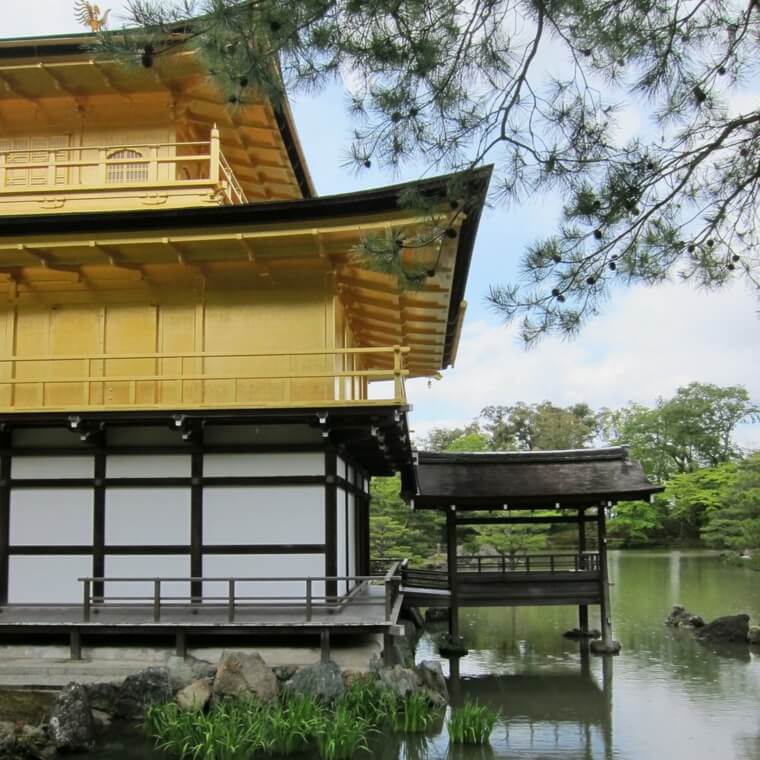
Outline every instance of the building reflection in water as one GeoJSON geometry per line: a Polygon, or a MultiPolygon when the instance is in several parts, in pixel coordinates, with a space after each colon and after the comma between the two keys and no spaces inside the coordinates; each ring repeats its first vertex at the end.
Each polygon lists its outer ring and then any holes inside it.
{"type": "MultiPolygon", "coordinates": [[[[452,707],[470,700],[498,709],[501,719],[492,736],[491,745],[484,756],[497,757],[562,758],[566,760],[613,759],[612,722],[613,657],[602,657],[594,662],[600,666],[592,668],[587,644],[583,642],[580,646],[580,665],[574,669],[563,667],[555,671],[509,675],[487,675],[461,678],[458,660],[450,660],[449,690],[452,707]]],[[[465,750],[460,754],[463,759],[474,760],[479,754],[465,750]]]]}

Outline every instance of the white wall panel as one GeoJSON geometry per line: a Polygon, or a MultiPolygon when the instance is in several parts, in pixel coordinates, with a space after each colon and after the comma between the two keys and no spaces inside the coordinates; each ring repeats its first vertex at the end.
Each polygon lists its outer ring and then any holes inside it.
{"type": "Polygon", "coordinates": [[[165,477],[191,477],[191,455],[148,455],[107,455],[106,476],[110,478],[152,477],[158,478],[165,477]]]}
{"type": "Polygon", "coordinates": [[[62,479],[81,478],[94,478],[94,458],[90,456],[23,456],[13,458],[11,466],[11,477],[15,479],[31,479],[54,478],[62,479]]]}
{"type": "Polygon", "coordinates": [[[236,476],[315,476],[324,475],[324,454],[320,452],[311,452],[307,453],[251,453],[229,454],[206,454],[204,460],[204,475],[211,477],[236,476]]]}
{"type": "MultiPolygon", "coordinates": [[[[106,583],[104,589],[106,596],[153,597],[154,591],[153,578],[185,578],[190,576],[190,556],[164,555],[142,555],[138,556],[121,555],[117,556],[105,556],[105,577],[120,578],[150,578],[150,581],[106,583]]],[[[171,596],[189,597],[191,584],[181,582],[168,582],[162,585],[161,591],[162,599],[171,596]]]]}
{"type": "Polygon", "coordinates": [[[347,478],[348,466],[346,461],[342,457],[338,456],[337,459],[337,475],[340,477],[347,478]]]}
{"type": "Polygon", "coordinates": [[[77,579],[81,577],[90,577],[92,573],[92,558],[88,556],[11,556],[9,560],[9,604],[70,603],[82,603],[82,585],[77,579]]]}
{"type": "Polygon", "coordinates": [[[190,543],[191,499],[191,492],[189,488],[165,488],[113,488],[106,491],[105,539],[107,545],[186,545],[190,543]]]}
{"type": "MultiPolygon", "coordinates": [[[[320,577],[325,575],[325,561],[323,555],[289,554],[287,555],[205,555],[203,561],[203,576],[221,578],[254,578],[308,576],[320,577]]],[[[287,596],[304,597],[306,585],[304,581],[283,581],[279,582],[265,580],[256,582],[241,582],[236,584],[236,596],[258,596],[280,598],[287,596]]],[[[228,592],[226,580],[219,582],[204,582],[203,595],[226,596],[228,592]]],[[[324,596],[324,582],[315,582],[313,584],[313,595],[324,596]]]]}
{"type": "Polygon", "coordinates": [[[66,489],[25,489],[12,489],[10,501],[10,544],[15,546],[32,545],[91,545],[93,536],[93,490],[84,488],[66,489]]]}
{"type": "Polygon", "coordinates": [[[323,486],[287,486],[271,487],[243,486],[239,487],[208,487],[204,489],[203,539],[205,544],[276,544],[325,543],[324,490],[323,486]]]}

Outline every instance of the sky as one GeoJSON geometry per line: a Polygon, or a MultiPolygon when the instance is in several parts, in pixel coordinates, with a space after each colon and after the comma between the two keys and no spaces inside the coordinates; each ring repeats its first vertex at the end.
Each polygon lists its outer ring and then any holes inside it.
{"type": "MultiPolygon", "coordinates": [[[[619,289],[576,339],[568,341],[552,336],[528,351],[519,344],[514,327],[505,326],[484,301],[490,283],[511,281],[517,274],[518,261],[525,245],[553,228],[561,208],[557,198],[540,198],[508,210],[494,204],[485,210],[476,244],[466,295],[468,310],[456,365],[436,381],[413,380],[407,389],[414,410],[410,420],[418,438],[435,427],[467,424],[487,405],[548,400],[560,406],[584,401],[594,408],[619,407],[631,401],[652,405],[658,397],[670,397],[678,387],[693,381],[745,386],[755,402],[760,403],[760,301],[741,281],[716,292],[706,292],[682,283],[668,283],[655,288],[640,286],[619,289]]],[[[292,98],[292,106],[309,167],[320,195],[348,192],[414,178],[414,167],[394,176],[374,168],[358,176],[343,166],[352,131],[341,88],[335,87],[313,96],[292,98]]],[[[0,0],[0,38],[85,31],[74,21],[73,0],[0,0]]],[[[760,448],[760,425],[744,424],[737,432],[737,439],[745,448],[760,448]]],[[[632,107],[625,112],[623,128],[631,133],[646,128],[646,116],[632,107]]],[[[100,0],[100,5],[117,13],[121,3],[100,0]]],[[[751,91],[741,98],[756,103],[760,94],[751,91]]]]}

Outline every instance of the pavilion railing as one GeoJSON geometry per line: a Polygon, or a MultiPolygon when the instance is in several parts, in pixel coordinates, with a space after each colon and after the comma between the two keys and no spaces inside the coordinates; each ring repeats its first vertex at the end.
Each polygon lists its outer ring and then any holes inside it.
{"type": "Polygon", "coordinates": [[[457,557],[457,570],[463,574],[476,573],[519,573],[542,572],[580,572],[584,571],[595,572],[600,571],[600,562],[599,553],[590,551],[577,553],[512,554],[490,555],[466,555],[457,557]]]}
{"type": "Polygon", "coordinates": [[[394,624],[400,610],[400,564],[392,566],[385,575],[353,576],[249,577],[86,577],[78,579],[82,586],[82,622],[91,622],[92,614],[108,608],[129,609],[151,611],[153,622],[160,623],[164,613],[173,610],[221,609],[226,611],[227,622],[234,623],[239,613],[254,611],[275,616],[280,612],[300,612],[304,623],[312,622],[314,614],[320,611],[339,612],[348,606],[370,606],[383,608],[384,614],[383,623],[394,624]],[[105,594],[109,586],[121,584],[142,584],[151,592],[105,594]],[[346,594],[328,594],[325,590],[328,583],[355,584],[346,594]],[[283,588],[272,594],[254,593],[245,590],[244,584],[250,589],[251,584],[265,584],[271,591],[272,585],[283,588]],[[222,587],[224,591],[193,593],[191,585],[213,584],[222,587]],[[383,587],[384,594],[366,594],[369,585],[383,587]],[[189,590],[185,595],[176,591],[176,584],[186,584],[189,590]],[[302,593],[293,593],[293,585],[301,587],[302,593]],[[175,588],[171,591],[166,587],[170,584],[175,588]]]}
{"type": "Polygon", "coordinates": [[[213,128],[208,141],[176,142],[40,147],[31,144],[20,149],[9,149],[0,142],[0,194],[13,194],[34,192],[65,193],[88,191],[108,192],[116,188],[171,187],[210,185],[220,190],[226,204],[239,205],[248,202],[244,191],[220,148],[220,135],[218,129],[213,128]]]}
{"type": "Polygon", "coordinates": [[[333,404],[347,401],[352,403],[405,402],[406,359],[409,349],[400,345],[261,353],[231,352],[164,352],[0,356],[0,411],[105,409],[131,407],[150,408],[181,407],[301,405],[307,403],[333,404]],[[368,382],[378,380],[390,381],[386,398],[369,399],[368,382]]]}

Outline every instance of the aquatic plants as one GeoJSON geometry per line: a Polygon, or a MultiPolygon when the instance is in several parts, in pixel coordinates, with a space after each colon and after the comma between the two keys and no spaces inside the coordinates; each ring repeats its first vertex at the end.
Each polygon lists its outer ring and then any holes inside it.
{"type": "Polygon", "coordinates": [[[433,705],[424,693],[417,692],[411,694],[400,700],[395,715],[394,724],[395,730],[407,733],[418,733],[427,730],[435,721],[440,716],[441,710],[433,705]]]}
{"type": "Polygon", "coordinates": [[[467,744],[482,745],[488,743],[498,716],[497,712],[489,707],[480,705],[476,702],[468,701],[453,712],[447,724],[448,734],[452,744],[467,744]]]}
{"type": "Polygon", "coordinates": [[[176,703],[152,705],[145,710],[144,731],[155,740],[156,748],[179,760],[248,760],[253,757],[272,756],[282,757],[304,752],[315,747],[322,760],[349,760],[359,751],[369,751],[369,738],[380,729],[410,733],[426,731],[436,719],[443,718],[441,709],[433,705],[425,693],[415,693],[401,698],[372,676],[356,678],[333,704],[324,703],[312,696],[284,692],[276,701],[264,702],[255,697],[227,698],[215,704],[206,712],[183,712],[176,703]]]}
{"type": "Polygon", "coordinates": [[[355,712],[347,705],[339,702],[334,711],[328,718],[322,721],[316,733],[316,740],[320,757],[324,760],[351,760],[359,750],[368,751],[367,739],[373,729],[369,721],[355,712]]]}

